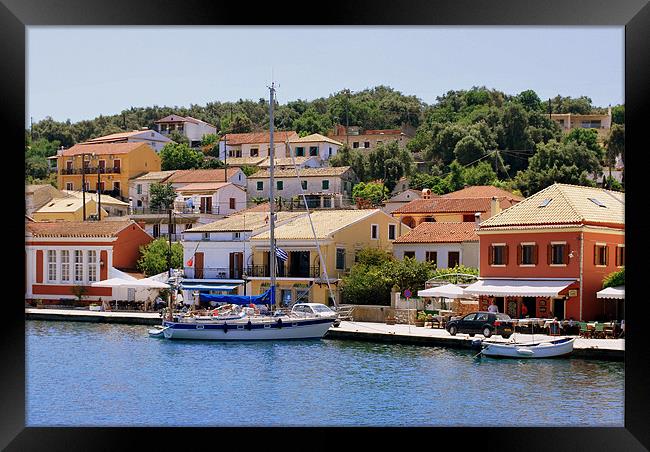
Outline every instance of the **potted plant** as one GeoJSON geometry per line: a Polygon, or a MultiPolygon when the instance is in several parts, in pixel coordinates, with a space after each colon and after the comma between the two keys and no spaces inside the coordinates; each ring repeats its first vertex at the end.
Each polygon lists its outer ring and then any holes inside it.
{"type": "Polygon", "coordinates": [[[418,327],[424,327],[425,322],[427,319],[427,314],[423,311],[419,311],[417,315],[417,317],[415,321],[415,326],[418,327]]]}

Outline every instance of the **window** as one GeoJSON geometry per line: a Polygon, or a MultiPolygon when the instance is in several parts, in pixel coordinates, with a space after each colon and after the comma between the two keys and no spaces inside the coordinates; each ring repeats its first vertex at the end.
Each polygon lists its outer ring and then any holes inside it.
{"type": "Polygon", "coordinates": [[[552,243],[548,245],[548,261],[549,265],[566,265],[568,262],[568,255],[569,251],[567,243],[552,243]]]}
{"type": "Polygon", "coordinates": [[[83,282],[83,252],[80,250],[75,250],[74,279],[75,282],[83,282]]]}
{"type": "Polygon", "coordinates": [[[74,186],[72,182],[67,182],[66,185],[66,190],[74,190],[74,186]]]}
{"type": "Polygon", "coordinates": [[[257,148],[255,148],[250,150],[250,156],[253,157],[258,157],[259,155],[259,149],[257,148]]]}
{"type": "Polygon", "coordinates": [[[210,240],[210,233],[208,232],[206,232],[202,234],[202,240],[210,240]]]}
{"type": "Polygon", "coordinates": [[[339,270],[344,270],[345,268],[345,249],[336,248],[336,269],[339,270]]]}
{"type": "Polygon", "coordinates": [[[328,155],[331,156],[332,156],[332,149],[330,146],[329,149],[328,155]]]}
{"type": "Polygon", "coordinates": [[[241,238],[241,232],[233,232],[233,240],[240,240],[241,238]]]}
{"type": "Polygon", "coordinates": [[[487,321],[488,319],[488,314],[486,313],[477,313],[475,319],[473,320],[478,321],[487,321]]]}
{"type": "Polygon", "coordinates": [[[404,251],[403,257],[406,258],[410,258],[415,259],[415,251],[404,251]]]}
{"type": "Polygon", "coordinates": [[[353,148],[359,148],[359,142],[353,142],[353,148]]]}
{"type": "Polygon", "coordinates": [[[234,198],[229,198],[229,208],[232,209],[236,209],[236,199],[234,198]]]}
{"type": "Polygon", "coordinates": [[[61,281],[70,281],[70,261],[69,250],[61,250],[61,281]]]}
{"type": "Polygon", "coordinates": [[[625,265],[625,247],[621,245],[618,245],[616,249],[616,265],[617,267],[621,267],[625,265]]]}
{"type": "Polygon", "coordinates": [[[323,180],[322,183],[322,189],[325,190],[329,189],[329,180],[323,180]]]}
{"type": "Polygon", "coordinates": [[[364,148],[370,148],[370,143],[371,142],[368,141],[364,142],[364,148]]]}
{"type": "Polygon", "coordinates": [[[138,195],[142,194],[142,184],[137,184],[136,187],[136,192],[138,195]]]}
{"type": "Polygon", "coordinates": [[[325,197],[323,200],[323,207],[326,208],[330,208],[332,205],[332,198],[328,197],[325,197]]]}
{"type": "Polygon", "coordinates": [[[309,155],[312,156],[317,156],[319,155],[318,150],[318,146],[310,146],[309,151],[309,155]]]}
{"type": "Polygon", "coordinates": [[[378,239],[378,225],[374,224],[372,224],[371,227],[371,239],[375,240],[378,239]]]}
{"type": "Polygon", "coordinates": [[[306,190],[307,188],[307,181],[303,181],[305,180],[301,181],[301,186],[303,190],[306,190]]]}
{"type": "Polygon", "coordinates": [[[508,246],[504,244],[492,244],[489,249],[489,261],[490,265],[507,265],[508,250],[508,246]]]}
{"type": "Polygon", "coordinates": [[[608,248],[606,244],[594,244],[594,264],[598,266],[608,266],[608,248]]]}
{"type": "Polygon", "coordinates": [[[277,181],[276,186],[277,190],[283,190],[283,181],[277,181]]]}
{"type": "Polygon", "coordinates": [[[394,224],[389,224],[388,227],[388,239],[391,240],[395,240],[396,230],[396,225],[394,224]]]}
{"type": "Polygon", "coordinates": [[[460,252],[456,251],[449,251],[448,254],[448,268],[453,268],[459,265],[460,263],[460,252]]]}
{"type": "Polygon", "coordinates": [[[543,200],[542,200],[538,206],[538,207],[543,208],[541,207],[546,207],[552,200],[552,198],[548,198],[543,200]]]}
{"type": "Polygon", "coordinates": [[[256,183],[256,187],[257,191],[262,191],[263,189],[263,181],[257,181],[256,183]]]}
{"type": "Polygon", "coordinates": [[[47,250],[48,272],[48,281],[53,282],[57,280],[57,258],[56,254],[57,254],[56,250],[47,250]]]}
{"type": "Polygon", "coordinates": [[[156,238],[160,236],[160,225],[158,224],[154,224],[153,227],[152,234],[154,238],[156,238]]]}
{"type": "Polygon", "coordinates": [[[114,183],[113,181],[113,188],[114,190],[119,192],[121,188],[120,183],[119,181],[115,181],[114,183]]]}
{"type": "Polygon", "coordinates": [[[97,281],[97,250],[88,250],[88,282],[97,281]]]}
{"type": "Polygon", "coordinates": [[[304,147],[296,147],[295,155],[298,157],[301,157],[305,155],[304,151],[304,147]]]}
{"type": "Polygon", "coordinates": [[[475,313],[467,315],[463,319],[463,321],[473,321],[475,319],[476,315],[475,313]]]}
{"type": "Polygon", "coordinates": [[[518,248],[518,265],[537,265],[537,245],[533,243],[521,243],[518,248]]]}
{"type": "Polygon", "coordinates": [[[185,226],[185,230],[191,229],[192,228],[192,224],[190,223],[186,223],[185,226]]]}
{"type": "Polygon", "coordinates": [[[141,207],[143,206],[142,201],[143,200],[137,200],[136,205],[138,206],[136,207],[141,207]]]}
{"type": "Polygon", "coordinates": [[[427,262],[431,262],[435,264],[437,267],[437,252],[435,251],[426,251],[425,254],[425,259],[427,262]]]}
{"type": "Polygon", "coordinates": [[[600,207],[607,208],[607,206],[599,200],[596,198],[588,198],[588,200],[589,200],[595,204],[600,207]]]}

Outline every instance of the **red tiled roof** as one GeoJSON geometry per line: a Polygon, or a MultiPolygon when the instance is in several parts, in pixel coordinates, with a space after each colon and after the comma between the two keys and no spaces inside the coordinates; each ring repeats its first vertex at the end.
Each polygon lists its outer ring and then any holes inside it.
{"type": "Polygon", "coordinates": [[[380,135],[378,134],[387,135],[398,135],[402,133],[403,132],[399,129],[373,129],[369,130],[365,130],[363,134],[359,134],[362,135],[380,135]]]}
{"type": "Polygon", "coordinates": [[[126,154],[140,147],[145,146],[150,147],[149,145],[143,142],[119,143],[91,143],[88,142],[84,143],[79,143],[62,152],[61,156],[71,156],[94,153],[98,155],[119,154],[126,154]]]}
{"type": "MultiPolygon", "coordinates": [[[[237,188],[237,186],[229,182],[201,182],[199,183],[190,183],[177,188],[177,192],[200,191],[216,191],[226,186],[231,185],[237,188]]],[[[241,187],[238,187],[242,190],[241,187]]]]}
{"type": "Polygon", "coordinates": [[[414,229],[394,241],[394,243],[458,243],[470,241],[478,241],[479,239],[475,232],[476,226],[475,222],[458,222],[454,223],[448,222],[426,222],[420,224],[414,229]]]}
{"type": "MultiPolygon", "coordinates": [[[[227,145],[255,144],[268,143],[270,142],[270,133],[267,131],[265,132],[242,133],[236,134],[227,134],[221,139],[225,139],[227,145]]],[[[294,131],[281,131],[277,132],[274,132],[274,143],[278,143],[293,139],[299,138],[298,134],[294,131]]]]}
{"type": "MultiPolygon", "coordinates": [[[[193,170],[178,170],[165,181],[168,183],[191,183],[214,182],[224,182],[226,181],[224,169],[195,169],[193,170]]],[[[239,167],[227,168],[227,178],[229,178],[241,171],[239,167]]]]}
{"type": "MultiPolygon", "coordinates": [[[[391,213],[395,214],[418,213],[467,213],[486,212],[490,211],[491,205],[491,198],[451,198],[437,197],[432,199],[415,199],[391,213]]],[[[505,209],[515,204],[511,200],[504,198],[499,198],[499,202],[501,209],[505,209]]]]}
{"type": "Polygon", "coordinates": [[[442,197],[449,198],[490,198],[494,197],[501,198],[503,197],[520,201],[524,199],[523,197],[519,196],[500,188],[493,186],[469,186],[457,191],[442,195],[442,197]]]}
{"type": "Polygon", "coordinates": [[[35,237],[115,237],[124,229],[132,225],[139,227],[136,222],[129,220],[124,221],[101,221],[97,222],[91,221],[47,221],[26,223],[26,231],[31,233],[35,237]]]}

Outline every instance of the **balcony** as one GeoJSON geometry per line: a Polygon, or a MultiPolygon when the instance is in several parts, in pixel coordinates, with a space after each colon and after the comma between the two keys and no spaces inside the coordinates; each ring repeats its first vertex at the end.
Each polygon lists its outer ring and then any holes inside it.
{"type": "Polygon", "coordinates": [[[81,168],[64,168],[60,170],[60,175],[80,175],[84,173],[87,174],[92,174],[96,175],[99,171],[100,174],[121,174],[121,167],[86,167],[83,172],[81,168]]]}
{"type": "MultiPolygon", "coordinates": [[[[171,241],[174,242],[179,242],[183,239],[182,233],[172,233],[171,236],[171,241]]],[[[166,233],[157,233],[159,234],[153,233],[152,235],[155,239],[162,238],[168,240],[170,234],[165,232],[166,233]]]]}
{"type": "MultiPolygon", "coordinates": [[[[164,208],[154,208],[134,207],[130,207],[130,215],[168,215],[168,209],[164,208]]],[[[181,208],[174,208],[172,213],[185,214],[195,214],[199,213],[199,209],[187,207],[181,208]]]]}
{"type": "MultiPolygon", "coordinates": [[[[283,277],[302,278],[320,278],[321,275],[319,266],[291,268],[291,265],[276,265],[276,276],[279,278],[283,277]]],[[[248,266],[246,272],[248,277],[270,277],[270,267],[266,265],[251,265],[253,266],[248,266]]]]}

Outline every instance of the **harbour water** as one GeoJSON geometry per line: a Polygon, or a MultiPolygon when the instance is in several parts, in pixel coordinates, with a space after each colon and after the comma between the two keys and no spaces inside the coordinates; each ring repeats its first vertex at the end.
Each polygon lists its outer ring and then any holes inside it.
{"type": "Polygon", "coordinates": [[[176,341],[148,338],[146,326],[66,322],[26,321],[26,394],[27,426],[517,426],[624,426],[624,363],[583,359],[533,360],[504,360],[474,357],[475,351],[433,347],[332,340],[238,343],[176,341]]]}

